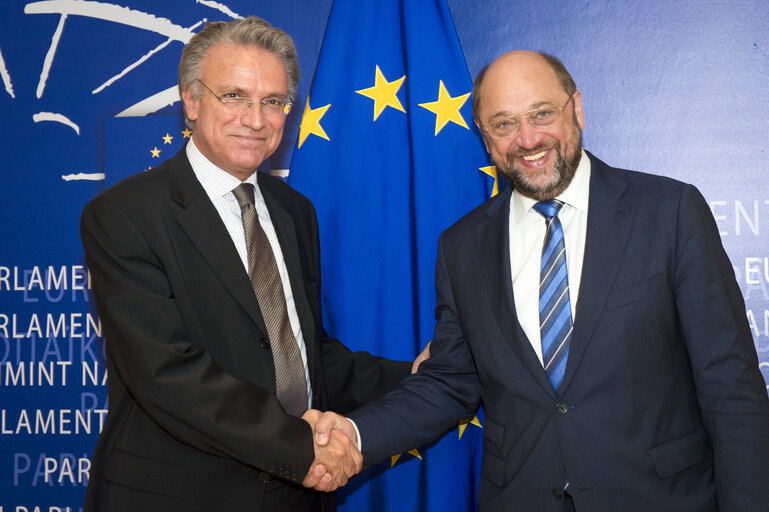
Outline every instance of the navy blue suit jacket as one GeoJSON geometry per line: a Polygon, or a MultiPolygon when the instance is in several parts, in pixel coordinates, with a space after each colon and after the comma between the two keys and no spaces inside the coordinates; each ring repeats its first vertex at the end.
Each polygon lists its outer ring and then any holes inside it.
{"type": "Polygon", "coordinates": [[[472,211],[441,235],[436,268],[437,322],[429,360],[391,394],[350,414],[360,429],[365,461],[371,463],[430,441],[473,412],[481,399],[485,409],[484,442],[479,501],[481,511],[563,511],[563,503],[557,496],[567,476],[577,511],[752,511],[769,509],[769,402],[746,317],[744,302],[709,208],[695,187],[667,178],[611,168],[591,155],[589,213],[582,279],[562,395],[556,397],[543,368],[517,320],[510,271],[508,225],[510,189],[472,211]]]}

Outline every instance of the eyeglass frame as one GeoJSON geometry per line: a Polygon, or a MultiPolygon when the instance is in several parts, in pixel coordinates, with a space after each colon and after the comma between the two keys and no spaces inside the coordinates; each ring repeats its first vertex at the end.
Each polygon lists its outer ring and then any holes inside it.
{"type": "MultiPolygon", "coordinates": [[[[223,98],[218,95],[203,82],[200,78],[195,79],[218,100],[222,105],[231,105],[239,103],[246,106],[249,111],[253,105],[258,103],[261,108],[265,107],[267,101],[273,99],[279,99],[286,102],[282,109],[278,112],[284,117],[288,115],[292,109],[293,103],[289,98],[277,98],[272,96],[259,100],[255,100],[246,97],[238,98],[223,98]]],[[[247,111],[241,107],[240,116],[247,111]]],[[[268,109],[266,112],[271,113],[272,111],[268,109]]]]}
{"type": "Polygon", "coordinates": [[[518,129],[513,134],[506,136],[498,136],[488,129],[491,123],[481,126],[481,129],[492,138],[498,140],[503,140],[515,137],[520,130],[521,123],[525,119],[529,120],[529,122],[534,129],[538,130],[542,128],[548,127],[558,121],[558,118],[554,119],[552,123],[542,126],[537,126],[528,119],[533,115],[544,110],[550,109],[554,109],[558,111],[558,116],[560,116],[574,97],[575,91],[569,95],[569,97],[565,103],[560,107],[545,106],[523,112],[519,114],[504,117],[499,121],[510,120],[516,120],[518,124],[518,129]]]}

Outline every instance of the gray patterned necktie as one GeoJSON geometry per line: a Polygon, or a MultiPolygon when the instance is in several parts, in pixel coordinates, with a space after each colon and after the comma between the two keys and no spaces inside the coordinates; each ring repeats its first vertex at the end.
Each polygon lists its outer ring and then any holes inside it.
{"type": "Polygon", "coordinates": [[[248,260],[248,274],[266,326],[272,349],[275,371],[277,397],[287,413],[298,416],[302,415],[307,409],[308,399],[304,367],[297,341],[291,329],[284,292],[275,257],[266,235],[260,224],[254,205],[254,186],[247,183],[243,183],[232,190],[241,208],[246,241],[248,260]]]}

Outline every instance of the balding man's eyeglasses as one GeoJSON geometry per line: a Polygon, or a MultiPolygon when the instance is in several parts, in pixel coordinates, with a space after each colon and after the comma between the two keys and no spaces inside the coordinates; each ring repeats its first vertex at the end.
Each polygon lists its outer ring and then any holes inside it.
{"type": "Polygon", "coordinates": [[[554,125],[561,117],[562,113],[573,98],[572,93],[562,107],[552,106],[546,106],[535,109],[519,114],[498,119],[481,128],[493,139],[505,139],[514,137],[518,133],[522,120],[527,119],[530,125],[536,129],[542,129],[554,125]]]}
{"type": "Polygon", "coordinates": [[[213,92],[209,87],[199,79],[195,79],[202,84],[221,104],[224,112],[229,115],[242,115],[255,104],[259,104],[263,114],[275,116],[285,116],[291,111],[292,103],[288,98],[270,97],[259,100],[253,100],[247,97],[241,96],[236,93],[226,93],[223,98],[213,92]]]}

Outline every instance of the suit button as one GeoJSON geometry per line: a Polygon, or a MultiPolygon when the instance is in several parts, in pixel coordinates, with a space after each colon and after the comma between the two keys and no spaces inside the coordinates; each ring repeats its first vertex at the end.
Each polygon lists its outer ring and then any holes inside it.
{"type": "Polygon", "coordinates": [[[558,412],[558,413],[562,415],[567,413],[568,411],[568,407],[565,403],[561,402],[557,404],[556,408],[558,412]]]}
{"type": "Polygon", "coordinates": [[[258,476],[258,481],[261,483],[265,484],[269,483],[272,479],[272,477],[269,473],[265,472],[260,472],[258,476]]]}
{"type": "Polygon", "coordinates": [[[563,498],[563,492],[557,489],[552,489],[552,494],[555,498],[559,500],[563,498]]]}
{"type": "Polygon", "coordinates": [[[269,340],[266,338],[262,337],[259,341],[259,344],[261,348],[266,350],[269,349],[270,345],[269,340]]]}

